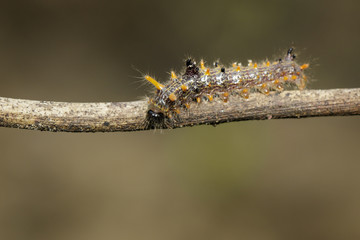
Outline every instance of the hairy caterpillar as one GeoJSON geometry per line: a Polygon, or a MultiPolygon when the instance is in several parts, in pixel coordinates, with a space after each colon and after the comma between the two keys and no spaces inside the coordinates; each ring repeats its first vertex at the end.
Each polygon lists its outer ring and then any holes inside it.
{"type": "Polygon", "coordinates": [[[238,94],[246,100],[251,92],[257,91],[267,95],[272,91],[281,91],[292,86],[296,86],[299,90],[304,89],[307,81],[305,76],[303,70],[309,67],[309,64],[298,65],[294,60],[293,48],[290,48],[284,58],[271,63],[270,61],[265,61],[261,63],[253,63],[250,59],[247,67],[236,63],[228,68],[221,67],[216,61],[213,68],[206,67],[203,60],[201,60],[199,66],[189,58],[186,62],[186,68],[184,73],[178,77],[174,72],[171,72],[171,78],[166,84],[162,84],[146,74],[145,79],[156,87],[156,94],[149,101],[149,105],[147,115],[147,128],[157,128],[166,125],[171,128],[171,122],[175,121],[181,111],[189,109],[191,102],[213,101],[214,97],[218,97],[225,102],[227,102],[231,94],[238,94]]]}

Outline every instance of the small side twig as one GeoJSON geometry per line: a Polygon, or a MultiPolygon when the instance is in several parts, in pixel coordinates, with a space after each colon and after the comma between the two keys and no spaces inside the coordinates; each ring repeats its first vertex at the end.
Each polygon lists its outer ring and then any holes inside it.
{"type": "MultiPolygon", "coordinates": [[[[329,116],[360,115],[360,88],[355,89],[341,89],[323,90],[285,91],[281,93],[271,93],[270,97],[259,93],[252,93],[248,100],[233,95],[227,103],[217,101],[191,105],[190,110],[182,112],[174,123],[173,128],[206,124],[217,124],[234,121],[308,117],[329,116]]],[[[75,103],[25,100],[0,97],[0,126],[7,127],[45,131],[90,132],[134,131],[143,130],[147,111],[147,101],[96,103],[75,103]]]]}

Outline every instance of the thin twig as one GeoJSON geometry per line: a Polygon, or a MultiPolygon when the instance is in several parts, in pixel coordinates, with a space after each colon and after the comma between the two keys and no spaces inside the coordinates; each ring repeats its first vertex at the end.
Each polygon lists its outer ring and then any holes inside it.
{"type": "MultiPolygon", "coordinates": [[[[287,118],[297,118],[323,116],[333,116],[360,115],[360,88],[355,89],[341,89],[323,90],[285,91],[281,93],[271,93],[269,97],[259,93],[252,93],[248,101],[238,96],[231,96],[227,104],[218,100],[201,104],[192,104],[189,111],[183,111],[173,123],[173,128],[206,124],[219,124],[224,122],[287,118]]],[[[43,101],[38,101],[4,98],[0,97],[0,126],[16,128],[46,131],[92,132],[134,131],[143,130],[147,111],[147,101],[96,103],[74,103],[43,101]]]]}

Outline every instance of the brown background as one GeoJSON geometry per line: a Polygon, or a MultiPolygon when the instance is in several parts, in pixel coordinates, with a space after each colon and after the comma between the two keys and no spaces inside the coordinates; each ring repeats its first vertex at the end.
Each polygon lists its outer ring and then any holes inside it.
{"type": "MultiPolygon", "coordinates": [[[[330,117],[312,119],[259,121],[224,124],[216,127],[205,126],[167,131],[154,131],[129,133],[81,134],[40,132],[0,128],[0,239],[280,239],[360,239],[360,200],[359,117],[330,117]]],[[[311,62],[309,88],[318,89],[360,87],[358,61],[360,54],[360,7],[357,1],[194,1],[114,1],[22,0],[24,1],[0,1],[0,96],[26,99],[82,102],[97,101],[128,101],[140,99],[152,89],[140,79],[141,75],[136,69],[165,81],[170,70],[181,71],[185,57],[191,55],[197,59],[204,58],[209,62],[219,59],[227,65],[235,60],[245,63],[247,59],[262,60],[267,57],[271,59],[283,55],[289,46],[295,46],[299,63],[311,62]]]]}

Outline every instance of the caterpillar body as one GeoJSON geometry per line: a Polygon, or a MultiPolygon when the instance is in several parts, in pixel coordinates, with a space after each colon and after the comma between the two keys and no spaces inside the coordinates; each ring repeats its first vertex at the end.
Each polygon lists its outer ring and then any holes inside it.
{"type": "Polygon", "coordinates": [[[231,94],[237,94],[246,99],[249,98],[250,93],[257,91],[267,95],[272,91],[282,91],[294,86],[301,90],[305,88],[307,79],[303,71],[310,66],[306,64],[299,65],[294,59],[293,48],[290,48],[284,58],[271,63],[270,61],[264,61],[261,63],[253,63],[250,59],[247,67],[236,63],[228,68],[221,67],[219,63],[215,63],[213,68],[206,67],[202,59],[199,65],[189,58],[186,62],[186,68],[184,73],[178,77],[174,72],[171,72],[171,78],[167,83],[162,84],[146,74],[145,79],[154,85],[157,89],[155,94],[149,101],[149,105],[147,115],[147,128],[160,128],[165,125],[171,128],[171,123],[175,121],[181,111],[189,109],[192,102],[213,101],[214,97],[218,97],[225,102],[227,102],[231,94]]]}

